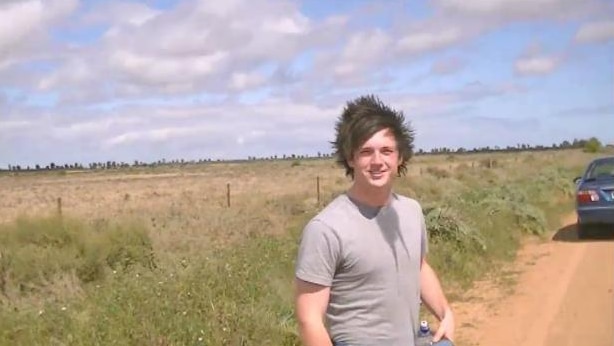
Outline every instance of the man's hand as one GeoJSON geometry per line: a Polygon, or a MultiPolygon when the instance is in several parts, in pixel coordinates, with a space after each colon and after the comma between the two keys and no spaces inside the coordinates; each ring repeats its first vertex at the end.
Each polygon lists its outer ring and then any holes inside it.
{"type": "Polygon", "coordinates": [[[434,336],[433,341],[436,342],[444,338],[446,338],[453,342],[455,325],[453,313],[442,290],[438,277],[425,259],[423,259],[420,271],[421,287],[421,297],[426,306],[439,320],[440,324],[434,336]]]}
{"type": "Polygon", "coordinates": [[[453,314],[451,310],[447,310],[443,318],[440,322],[439,326],[433,338],[433,342],[437,342],[444,338],[454,342],[454,331],[455,327],[454,318],[453,314]]]}

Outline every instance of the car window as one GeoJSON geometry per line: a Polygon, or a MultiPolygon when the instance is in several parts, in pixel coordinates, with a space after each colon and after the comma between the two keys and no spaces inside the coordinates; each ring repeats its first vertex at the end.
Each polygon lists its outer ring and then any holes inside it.
{"type": "Polygon", "coordinates": [[[614,176],[614,161],[604,161],[596,164],[591,168],[586,177],[589,179],[604,177],[610,177],[614,176]]]}

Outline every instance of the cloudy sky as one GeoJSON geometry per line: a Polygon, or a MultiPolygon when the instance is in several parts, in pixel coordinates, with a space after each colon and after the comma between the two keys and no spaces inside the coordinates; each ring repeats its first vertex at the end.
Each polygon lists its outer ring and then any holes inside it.
{"type": "Polygon", "coordinates": [[[504,146],[522,143],[551,145],[567,139],[597,137],[605,142],[614,142],[614,3],[610,0],[536,0],[330,1],[303,0],[147,1],[10,0],[0,2],[0,166],[103,161],[222,158],[329,152],[334,122],[348,99],[371,93],[405,113],[415,129],[417,148],[448,147],[504,146]]]}

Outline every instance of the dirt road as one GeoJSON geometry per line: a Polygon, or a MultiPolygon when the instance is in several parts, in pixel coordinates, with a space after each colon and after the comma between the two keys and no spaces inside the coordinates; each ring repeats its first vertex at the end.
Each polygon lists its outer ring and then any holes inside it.
{"type": "Polygon", "coordinates": [[[614,234],[610,236],[602,233],[608,229],[601,229],[590,238],[579,240],[575,226],[575,213],[563,219],[566,226],[552,234],[548,242],[532,242],[523,246],[515,263],[503,271],[508,276],[496,283],[488,280],[481,282],[469,292],[466,301],[455,306],[457,323],[457,345],[538,346],[584,345],[591,346],[614,346],[614,234]]]}

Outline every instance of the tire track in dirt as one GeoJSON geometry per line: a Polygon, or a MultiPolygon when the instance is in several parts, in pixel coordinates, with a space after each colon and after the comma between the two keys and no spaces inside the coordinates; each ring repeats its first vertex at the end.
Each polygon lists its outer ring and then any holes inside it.
{"type": "MultiPolygon", "coordinates": [[[[477,283],[475,288],[467,293],[468,300],[455,305],[457,328],[457,345],[540,346],[582,345],[601,346],[614,346],[614,241],[575,241],[559,241],[531,242],[520,248],[516,261],[505,270],[512,274],[515,284],[497,284],[488,280],[477,283]]],[[[563,231],[575,234],[575,214],[565,217],[563,231]]]]}

